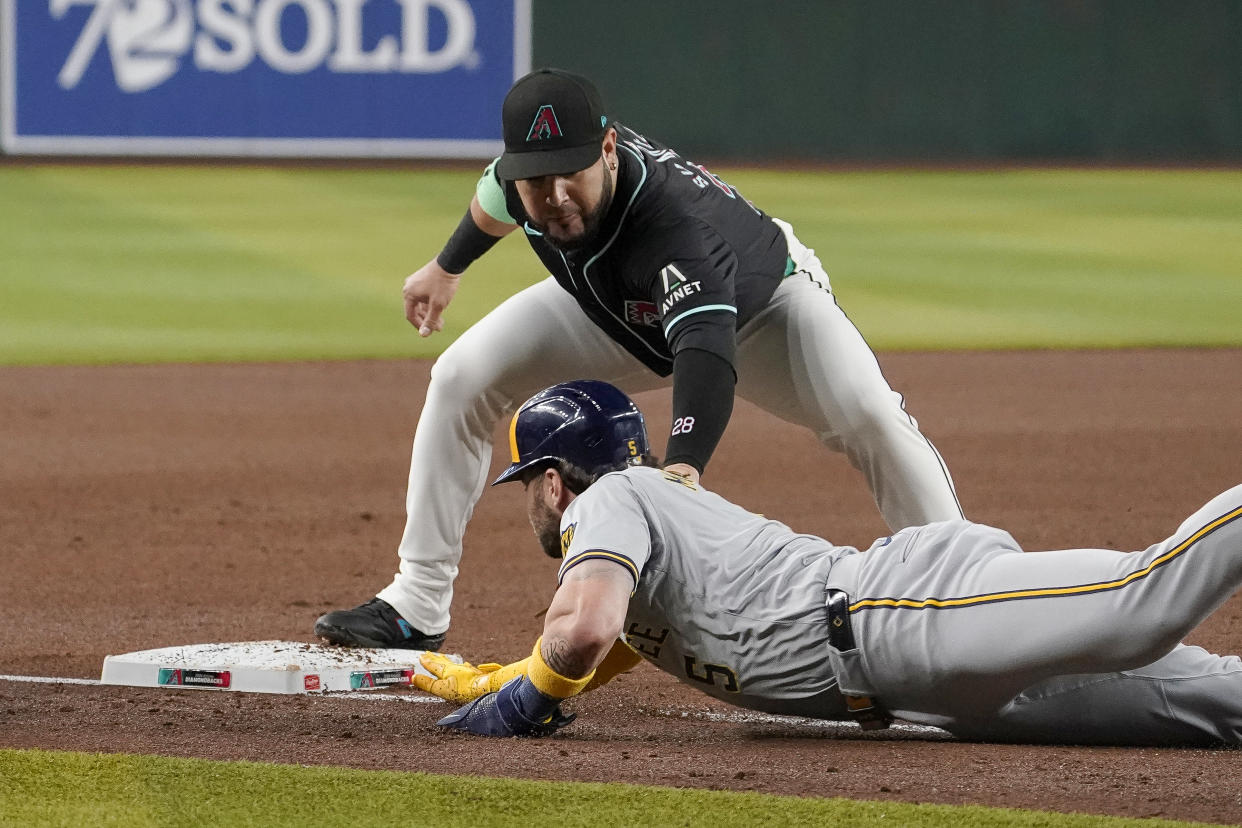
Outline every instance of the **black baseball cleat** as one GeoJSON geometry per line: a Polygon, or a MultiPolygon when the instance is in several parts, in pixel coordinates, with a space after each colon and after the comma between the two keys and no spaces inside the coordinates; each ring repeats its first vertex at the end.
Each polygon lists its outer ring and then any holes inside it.
{"type": "Polygon", "coordinates": [[[390,604],[379,598],[375,598],[353,609],[332,611],[319,617],[315,624],[314,633],[334,645],[370,648],[395,648],[436,651],[441,647],[446,637],[445,633],[431,635],[425,634],[410,625],[390,604]]]}

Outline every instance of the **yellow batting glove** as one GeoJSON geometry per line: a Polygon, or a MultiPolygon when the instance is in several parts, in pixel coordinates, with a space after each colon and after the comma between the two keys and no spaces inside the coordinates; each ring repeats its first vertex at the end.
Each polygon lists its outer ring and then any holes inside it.
{"type": "Polygon", "coordinates": [[[417,674],[412,678],[415,688],[451,702],[462,704],[498,690],[506,682],[517,675],[524,675],[529,658],[507,665],[488,663],[475,666],[468,663],[455,663],[439,653],[425,652],[420,657],[420,663],[432,676],[417,674]]]}

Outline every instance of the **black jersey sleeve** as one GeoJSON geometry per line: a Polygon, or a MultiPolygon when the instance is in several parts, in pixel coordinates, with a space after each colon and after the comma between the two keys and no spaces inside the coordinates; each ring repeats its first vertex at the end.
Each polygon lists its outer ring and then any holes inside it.
{"type": "Polygon", "coordinates": [[[678,353],[674,359],[673,378],[673,422],[665,456],[665,464],[686,463],[703,472],[727,426],[732,414],[735,386],[735,375],[731,366],[716,355],[694,348],[688,348],[678,353]]]}
{"type": "Polygon", "coordinates": [[[732,367],[734,357],[738,311],[735,290],[738,262],[732,248],[708,228],[698,225],[687,228],[678,253],[659,263],[651,284],[652,298],[658,308],[664,334],[674,357],[683,349],[693,348],[717,355],[732,367]]]}
{"type": "Polygon", "coordinates": [[[652,284],[652,296],[659,309],[662,327],[673,359],[673,426],[667,447],[666,463],[687,463],[703,471],[727,425],[732,411],[736,376],[734,366],[738,312],[734,288],[739,263],[731,247],[704,225],[692,225],[680,240],[679,255],[661,263],[652,284]]]}

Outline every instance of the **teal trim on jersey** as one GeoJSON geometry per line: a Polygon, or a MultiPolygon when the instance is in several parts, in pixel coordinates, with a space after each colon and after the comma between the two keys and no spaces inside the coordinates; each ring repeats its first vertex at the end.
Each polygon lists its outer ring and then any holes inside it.
{"type": "Polygon", "coordinates": [[[709,311],[721,310],[730,312],[736,315],[737,311],[735,307],[721,304],[707,305],[688,310],[679,315],[669,322],[665,329],[665,335],[667,336],[674,326],[683,319],[694,314],[709,311]]]}
{"type": "Polygon", "coordinates": [[[648,177],[646,167],[641,156],[631,148],[622,144],[618,144],[619,149],[624,149],[634,156],[641,172],[642,176],[630,197],[614,232],[606,244],[584,264],[582,270],[583,280],[594,296],[598,307],[604,309],[625,330],[630,333],[648,350],[661,359],[667,359],[630,328],[624,320],[617,316],[600,298],[588,277],[588,270],[609,248],[616,239],[625,223],[634,202],[645,184],[648,177]]]}
{"type": "Polygon", "coordinates": [[[523,230],[527,235],[543,237],[543,233],[536,230],[530,226],[529,222],[525,222],[523,225],[523,230]]]}
{"type": "Polygon", "coordinates": [[[792,258],[793,257],[787,255],[786,267],[782,278],[786,278],[794,274],[797,270],[796,264],[792,258]]]}
{"type": "Polygon", "coordinates": [[[516,220],[509,215],[503,186],[494,174],[494,169],[500,158],[496,158],[488,165],[476,186],[476,196],[482,209],[492,218],[508,224],[517,224],[516,220]]]}
{"type": "Polygon", "coordinates": [[[560,584],[566,573],[571,569],[583,561],[596,559],[610,561],[624,566],[631,575],[637,585],[639,578],[639,571],[633,561],[621,555],[603,550],[589,550],[564,563],[558,575],[558,584],[560,584]]]}
{"type": "Polygon", "coordinates": [[[1193,533],[1185,540],[1144,567],[1120,578],[1104,582],[1040,589],[1017,590],[945,599],[937,598],[918,599],[898,598],[863,599],[849,605],[849,613],[873,609],[948,609],[977,606],[1006,601],[1053,597],[1064,597],[1098,593],[1122,588],[1146,577],[1159,568],[1179,557],[1194,544],[1218,529],[1242,517],[1242,506],[1211,521],[1193,533]]]}

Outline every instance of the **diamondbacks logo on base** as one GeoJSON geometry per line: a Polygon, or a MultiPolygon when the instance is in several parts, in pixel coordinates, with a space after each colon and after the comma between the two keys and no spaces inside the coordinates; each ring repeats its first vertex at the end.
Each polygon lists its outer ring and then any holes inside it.
{"type": "Polygon", "coordinates": [[[562,132],[552,105],[542,105],[537,112],[529,131],[526,141],[543,140],[562,137],[562,132]]]}
{"type": "Polygon", "coordinates": [[[231,671],[200,670],[180,668],[160,668],[157,677],[158,686],[173,686],[198,687],[228,689],[231,684],[231,671]]]}
{"type": "Polygon", "coordinates": [[[398,685],[410,685],[414,673],[413,669],[394,669],[390,670],[359,671],[350,673],[350,685],[352,690],[357,690],[398,685]]]}

